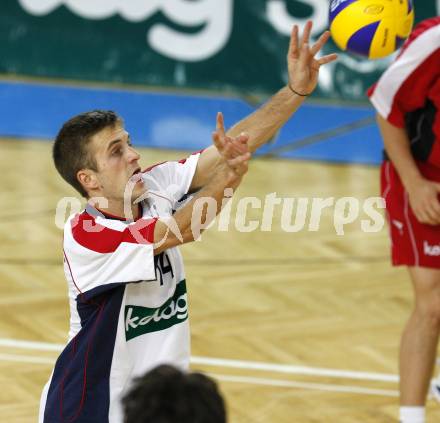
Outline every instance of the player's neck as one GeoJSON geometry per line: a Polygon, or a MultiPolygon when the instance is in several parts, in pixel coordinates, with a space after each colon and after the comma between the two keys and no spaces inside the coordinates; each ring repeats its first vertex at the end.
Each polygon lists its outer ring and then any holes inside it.
{"type": "Polygon", "coordinates": [[[103,207],[99,204],[92,204],[97,210],[101,212],[110,217],[123,220],[136,220],[140,217],[141,213],[141,209],[139,204],[131,204],[131,213],[127,210],[124,209],[124,203],[113,202],[109,199],[107,207],[103,207]]]}

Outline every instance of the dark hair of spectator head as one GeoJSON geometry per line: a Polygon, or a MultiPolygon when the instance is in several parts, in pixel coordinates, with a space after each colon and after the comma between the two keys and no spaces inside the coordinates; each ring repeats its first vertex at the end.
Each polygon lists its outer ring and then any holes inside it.
{"type": "Polygon", "coordinates": [[[197,373],[185,373],[171,366],[161,365],[135,380],[133,386],[123,400],[123,405],[125,418],[123,423],[226,423],[226,412],[224,402],[215,382],[203,374],[197,373]]]}

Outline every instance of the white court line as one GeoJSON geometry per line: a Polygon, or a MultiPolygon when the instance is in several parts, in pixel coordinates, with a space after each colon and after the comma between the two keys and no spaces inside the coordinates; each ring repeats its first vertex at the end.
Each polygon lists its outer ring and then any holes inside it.
{"type": "MultiPolygon", "coordinates": [[[[210,376],[220,381],[238,383],[289,388],[303,389],[320,391],[346,393],[394,397],[398,397],[398,392],[391,390],[373,389],[354,386],[327,384],[309,383],[275,379],[251,377],[217,374],[210,373],[210,376]]],[[[0,354],[0,361],[4,361],[21,362],[37,364],[46,364],[53,365],[56,359],[49,359],[51,358],[9,354],[0,354]]]]}
{"type": "Polygon", "coordinates": [[[392,390],[373,389],[354,386],[340,385],[326,384],[308,383],[292,381],[272,379],[262,378],[248,377],[225,375],[210,373],[210,376],[218,380],[228,382],[252,384],[259,385],[285,387],[298,388],[303,389],[335,392],[363,394],[370,395],[383,396],[398,397],[398,391],[392,390]]]}
{"type": "Polygon", "coordinates": [[[24,362],[28,363],[37,364],[48,364],[52,365],[55,363],[55,359],[40,357],[22,355],[10,354],[0,354],[0,361],[24,362]]]}
{"type": "MultiPolygon", "coordinates": [[[[397,375],[380,373],[353,371],[335,369],[319,368],[304,366],[299,366],[278,364],[250,361],[214,358],[194,356],[190,358],[192,364],[201,365],[261,371],[267,371],[279,373],[328,377],[329,378],[342,378],[396,383],[399,379],[397,375]]],[[[65,346],[61,344],[57,344],[0,338],[0,346],[17,348],[28,350],[55,351],[60,352],[65,346]]]]}
{"type": "Polygon", "coordinates": [[[0,339],[0,346],[6,347],[10,347],[20,349],[34,350],[47,351],[54,351],[59,352],[63,349],[65,345],[61,344],[56,344],[39,342],[9,339],[0,339]]]}
{"type": "Polygon", "coordinates": [[[214,366],[233,368],[275,372],[279,373],[294,374],[317,376],[322,376],[332,378],[341,378],[387,382],[397,383],[399,379],[397,375],[389,374],[366,372],[341,370],[289,365],[275,364],[259,362],[224,359],[201,357],[192,356],[191,359],[191,364],[214,366]]]}

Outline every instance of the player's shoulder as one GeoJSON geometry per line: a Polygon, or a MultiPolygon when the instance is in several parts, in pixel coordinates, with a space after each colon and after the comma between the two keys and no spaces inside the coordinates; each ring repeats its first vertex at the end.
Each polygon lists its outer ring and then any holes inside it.
{"type": "Polygon", "coordinates": [[[162,179],[169,179],[173,175],[180,175],[184,172],[191,172],[191,169],[195,168],[199,157],[203,150],[199,150],[201,151],[194,152],[185,157],[181,159],[165,161],[154,164],[141,171],[145,179],[155,180],[160,183],[162,179]]]}
{"type": "Polygon", "coordinates": [[[84,218],[87,218],[88,214],[87,214],[85,209],[81,211],[71,214],[66,220],[64,226],[64,232],[68,231],[72,233],[72,230],[79,222],[84,220],[84,218]]]}
{"type": "Polygon", "coordinates": [[[173,168],[173,163],[170,161],[163,161],[149,166],[141,171],[142,177],[147,184],[149,188],[157,189],[165,184],[169,183],[171,176],[175,171],[173,168]]]}
{"type": "MultiPolygon", "coordinates": [[[[440,16],[430,18],[426,19],[418,23],[413,30],[402,48],[402,52],[404,51],[412,44],[421,37],[431,37],[433,36],[440,40],[440,16]]],[[[434,40],[431,39],[429,40],[435,44],[434,40]]],[[[439,46],[440,48],[440,44],[436,44],[439,46]]]]}
{"type": "Polygon", "coordinates": [[[86,228],[91,227],[95,225],[95,216],[88,213],[86,209],[85,209],[80,212],[75,213],[69,216],[66,221],[64,227],[64,244],[68,244],[70,240],[78,239],[79,233],[83,232],[86,228]]]}
{"type": "Polygon", "coordinates": [[[149,166],[141,171],[141,173],[146,174],[153,172],[153,170],[157,170],[160,166],[165,165],[169,162],[167,161],[162,161],[149,166]]]}
{"type": "Polygon", "coordinates": [[[420,22],[416,25],[409,38],[412,39],[412,38],[416,38],[425,32],[435,28],[439,28],[440,26],[440,16],[436,16],[424,20],[420,22]]]}
{"type": "Polygon", "coordinates": [[[185,157],[180,159],[164,161],[156,163],[142,170],[142,173],[145,175],[150,173],[153,174],[163,169],[169,169],[178,168],[184,165],[193,160],[197,160],[199,156],[204,150],[200,150],[195,152],[191,153],[185,157]]]}
{"type": "Polygon", "coordinates": [[[77,250],[77,240],[82,234],[82,229],[87,226],[90,226],[94,224],[94,219],[90,217],[84,209],[83,211],[74,213],[68,217],[64,225],[63,238],[63,247],[64,251],[71,253],[77,250]],[[92,219],[92,221],[88,222],[87,219],[92,219]]]}
{"type": "Polygon", "coordinates": [[[124,220],[118,217],[106,213],[106,214],[89,205],[86,205],[85,209],[69,216],[64,226],[64,232],[70,232],[74,237],[80,233],[84,232],[98,232],[105,227],[122,231],[125,227],[124,220]]]}

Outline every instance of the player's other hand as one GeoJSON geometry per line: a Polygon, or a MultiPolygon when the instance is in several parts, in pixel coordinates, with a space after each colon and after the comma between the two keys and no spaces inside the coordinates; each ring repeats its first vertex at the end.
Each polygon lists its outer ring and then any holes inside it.
{"type": "Polygon", "coordinates": [[[251,157],[248,144],[249,137],[247,134],[243,133],[236,137],[231,137],[225,134],[224,121],[222,113],[217,114],[216,130],[212,135],[213,141],[221,157],[224,164],[226,165],[230,172],[233,172],[233,176],[241,178],[248,170],[248,162],[251,157]]]}
{"type": "Polygon", "coordinates": [[[440,189],[440,184],[423,178],[421,178],[412,182],[410,186],[407,187],[410,205],[417,219],[420,223],[432,225],[440,225],[440,203],[439,199],[440,189]]]}
{"type": "Polygon", "coordinates": [[[299,39],[298,26],[294,25],[292,30],[289,48],[287,57],[289,85],[295,91],[302,94],[310,94],[315,88],[317,84],[320,66],[333,61],[337,59],[337,54],[331,54],[318,58],[315,57],[320,51],[330,36],[330,32],[326,30],[312,46],[308,45],[312,27],[312,21],[307,21],[302,34],[301,39],[299,39]]]}

